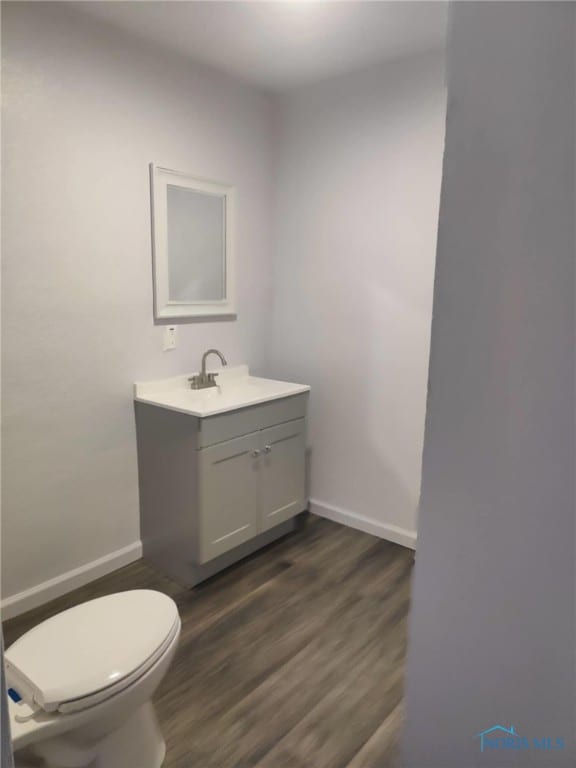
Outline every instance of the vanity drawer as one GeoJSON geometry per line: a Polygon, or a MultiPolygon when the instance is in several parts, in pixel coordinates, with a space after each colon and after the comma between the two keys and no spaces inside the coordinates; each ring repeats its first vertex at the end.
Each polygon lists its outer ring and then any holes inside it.
{"type": "Polygon", "coordinates": [[[289,421],[304,418],[306,414],[308,396],[307,392],[254,406],[198,419],[198,448],[202,448],[289,421]]]}

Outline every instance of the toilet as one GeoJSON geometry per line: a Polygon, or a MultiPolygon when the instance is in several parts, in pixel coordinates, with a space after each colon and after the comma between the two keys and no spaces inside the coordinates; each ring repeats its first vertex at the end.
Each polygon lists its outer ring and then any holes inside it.
{"type": "Polygon", "coordinates": [[[167,595],[151,590],[131,590],[91,600],[54,616],[36,626],[11,645],[5,652],[11,734],[17,768],[40,765],[50,768],[159,768],[165,757],[165,744],[159,729],[151,699],[171,663],[179,639],[181,624],[176,604],[167,595]]]}

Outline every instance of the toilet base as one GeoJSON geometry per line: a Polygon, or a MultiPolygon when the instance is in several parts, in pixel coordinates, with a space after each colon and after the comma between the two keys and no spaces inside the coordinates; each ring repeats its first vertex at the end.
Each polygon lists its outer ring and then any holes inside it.
{"type": "Polygon", "coordinates": [[[100,740],[96,740],[83,733],[81,729],[33,744],[20,759],[16,752],[15,768],[22,768],[31,764],[29,759],[33,755],[43,759],[45,768],[128,768],[161,768],[165,755],[165,744],[161,734],[152,704],[147,702],[119,727],[100,740]]]}

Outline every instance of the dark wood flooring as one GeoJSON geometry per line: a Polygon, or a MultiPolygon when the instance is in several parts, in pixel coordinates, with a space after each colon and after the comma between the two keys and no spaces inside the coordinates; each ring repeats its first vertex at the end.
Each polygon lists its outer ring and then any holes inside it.
{"type": "Polygon", "coordinates": [[[311,517],[305,527],[190,591],[183,588],[140,561],[4,624],[4,637],[6,646],[40,621],[68,607],[100,595],[132,588],[153,588],[176,599],[183,623],[178,653],[154,700],[168,748],[164,768],[390,768],[397,765],[397,741],[402,722],[403,681],[412,562],[412,551],[328,521],[311,517]]]}

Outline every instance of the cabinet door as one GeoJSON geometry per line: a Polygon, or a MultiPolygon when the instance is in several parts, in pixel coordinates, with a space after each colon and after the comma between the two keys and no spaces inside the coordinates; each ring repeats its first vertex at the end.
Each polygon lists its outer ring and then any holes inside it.
{"type": "Polygon", "coordinates": [[[259,469],[258,453],[260,436],[258,432],[206,448],[198,451],[199,457],[199,474],[200,510],[199,519],[200,547],[199,558],[200,564],[216,557],[255,536],[258,531],[258,503],[259,469]]]}
{"type": "Polygon", "coordinates": [[[305,486],[306,422],[303,418],[261,431],[260,494],[261,530],[266,530],[285,521],[303,511],[306,507],[305,486]]]}

